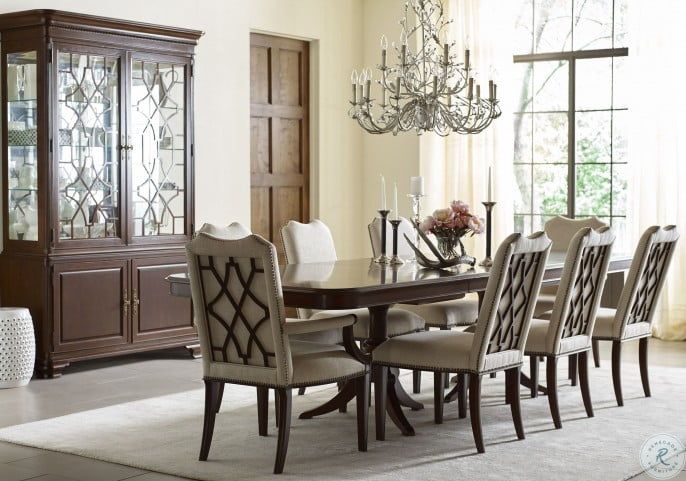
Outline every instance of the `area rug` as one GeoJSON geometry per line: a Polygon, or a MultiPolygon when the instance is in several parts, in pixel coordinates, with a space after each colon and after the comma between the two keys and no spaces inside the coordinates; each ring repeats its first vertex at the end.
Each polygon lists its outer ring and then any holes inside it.
{"type": "MultiPolygon", "coordinates": [[[[590,369],[595,418],[586,418],[579,389],[562,380],[559,389],[563,429],[554,430],[546,397],[531,399],[522,391],[522,407],[526,439],[519,442],[516,438],[509,407],[504,404],[504,375],[484,381],[483,428],[486,446],[486,454],[476,454],[469,419],[458,419],[456,403],[446,405],[444,425],[433,424],[432,392],[433,377],[425,373],[422,394],[415,396],[427,405],[425,410],[407,413],[418,434],[414,437],[402,437],[389,419],[387,423],[387,441],[374,441],[374,418],[370,414],[368,453],[357,452],[354,402],[346,414],[334,413],[313,420],[297,420],[297,414],[330,398],[334,392],[334,387],[311,389],[303,396],[294,396],[294,416],[285,473],[277,479],[318,480],[517,480],[625,480],[640,472],[639,451],[643,442],[654,433],[670,433],[686,441],[686,369],[658,367],[651,368],[653,398],[644,398],[636,364],[623,365],[625,407],[616,407],[608,365],[590,369]]],[[[276,444],[273,408],[270,412],[270,432],[267,438],[258,436],[254,388],[227,386],[222,410],[218,416],[209,462],[197,461],[202,426],[203,390],[198,390],[138,401],[11,427],[0,430],[0,440],[97,459],[194,479],[212,481],[270,479],[276,444]]],[[[412,381],[406,372],[401,379],[406,386],[412,381]]]]}

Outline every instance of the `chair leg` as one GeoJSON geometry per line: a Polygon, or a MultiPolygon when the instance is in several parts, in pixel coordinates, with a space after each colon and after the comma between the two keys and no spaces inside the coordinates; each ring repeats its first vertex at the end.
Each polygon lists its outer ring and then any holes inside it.
{"type": "Polygon", "coordinates": [[[434,372],[434,418],[435,424],[443,424],[444,395],[443,394],[446,374],[442,372],[434,372]]]}
{"type": "Polygon", "coordinates": [[[530,369],[531,389],[530,387],[531,398],[536,398],[538,395],[539,373],[539,356],[530,356],[530,369]]]}
{"type": "Polygon", "coordinates": [[[553,356],[548,356],[546,368],[547,392],[550,409],[554,424],[556,429],[560,429],[562,427],[557,392],[557,358],[553,356]]]}
{"type": "Polygon", "coordinates": [[[388,368],[385,366],[375,366],[375,376],[376,378],[374,387],[375,407],[376,439],[380,441],[385,440],[385,426],[386,410],[387,396],[388,374],[388,368]]]}
{"type": "Polygon", "coordinates": [[[466,418],[467,412],[467,393],[468,389],[467,374],[463,373],[458,373],[457,377],[458,391],[458,417],[462,419],[466,418]]]}
{"type": "Polygon", "coordinates": [[[268,436],[268,413],[269,393],[269,389],[265,387],[257,387],[257,398],[258,420],[258,428],[260,436],[268,436]]]}
{"type": "Polygon", "coordinates": [[[220,383],[219,384],[217,395],[216,412],[217,413],[219,413],[223,399],[225,384],[224,382],[220,383]]]}
{"type": "MultiPolygon", "coordinates": [[[[448,373],[445,373],[447,374],[443,377],[445,378],[444,385],[444,389],[448,389],[450,386],[450,377],[448,373]]],[[[442,326],[444,327],[440,327],[440,330],[451,330],[451,328],[447,326],[442,326]]]]}
{"type": "Polygon", "coordinates": [[[286,389],[280,388],[275,392],[278,399],[279,421],[279,425],[277,447],[274,469],[274,474],[279,474],[283,472],[288,446],[291,422],[292,400],[292,393],[291,389],[286,389]]]}
{"type": "Polygon", "coordinates": [[[298,389],[298,395],[300,396],[304,395],[306,391],[306,387],[302,387],[298,389]]]}
{"type": "Polygon", "coordinates": [[[481,417],[481,393],[482,375],[470,373],[469,378],[470,382],[469,387],[469,404],[471,423],[474,438],[478,453],[484,453],[485,449],[482,432],[481,417]]]}
{"type": "Polygon", "coordinates": [[[419,394],[421,391],[421,371],[417,370],[413,370],[413,394],[419,394]]]}
{"type": "Polygon", "coordinates": [[[370,389],[370,375],[368,371],[364,376],[360,377],[356,382],[357,386],[356,400],[357,416],[358,450],[362,452],[366,452],[368,443],[368,421],[370,389]]]}
{"type": "Polygon", "coordinates": [[[613,341],[612,350],[612,374],[614,390],[618,406],[624,406],[623,399],[621,381],[621,355],[622,345],[621,341],[613,341]]]}
{"type": "MultiPolygon", "coordinates": [[[[339,406],[339,412],[342,413],[346,413],[347,411],[347,406],[346,404],[339,406]]],[[[342,390],[345,385],[345,382],[338,382],[337,384],[339,393],[342,390]]]]}
{"type": "Polygon", "coordinates": [[[520,400],[520,389],[521,367],[506,370],[506,391],[510,394],[508,396],[514,424],[518,439],[525,439],[524,431],[521,413],[520,400]]]}
{"type": "Polygon", "coordinates": [[[578,354],[579,381],[585,409],[588,417],[593,417],[594,415],[590,391],[588,371],[588,351],[586,351],[578,354]]]}
{"type": "Polygon", "coordinates": [[[577,366],[578,362],[577,355],[573,354],[568,356],[568,376],[571,381],[572,386],[577,386],[578,372],[577,366]]]}
{"type": "Polygon", "coordinates": [[[279,423],[279,418],[280,414],[279,405],[279,399],[276,388],[274,391],[274,398],[275,418],[275,425],[278,429],[279,423]]]}
{"type": "Polygon", "coordinates": [[[599,344],[599,340],[595,339],[593,340],[592,341],[592,349],[594,364],[596,368],[600,368],[600,361],[599,344]]]}
{"type": "Polygon", "coordinates": [[[199,460],[203,462],[207,460],[212,440],[214,427],[216,416],[216,403],[218,398],[217,396],[220,382],[215,381],[205,380],[205,405],[203,430],[199,460]]]}
{"type": "Polygon", "coordinates": [[[648,366],[648,356],[649,338],[645,337],[639,340],[639,355],[640,373],[645,396],[647,397],[651,397],[651,393],[649,381],[648,366]]]}

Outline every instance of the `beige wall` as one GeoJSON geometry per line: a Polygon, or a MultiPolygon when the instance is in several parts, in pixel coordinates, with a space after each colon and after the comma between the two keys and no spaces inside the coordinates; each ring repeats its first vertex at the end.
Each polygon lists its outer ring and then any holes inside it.
{"type": "MultiPolygon", "coordinates": [[[[364,134],[362,142],[362,153],[363,163],[361,173],[362,197],[363,201],[361,215],[366,225],[374,217],[379,206],[380,192],[380,174],[386,177],[388,207],[392,209],[393,181],[398,183],[398,202],[400,215],[410,218],[411,212],[409,200],[406,196],[409,192],[409,180],[411,176],[419,175],[419,137],[411,131],[393,136],[392,134],[378,135],[364,134]]],[[[365,66],[371,68],[376,80],[380,73],[376,68],[380,63],[380,36],[385,33],[389,45],[388,64],[398,63],[391,45],[392,41],[399,42],[400,28],[398,22],[403,12],[404,0],[365,0],[363,12],[364,23],[363,42],[363,64],[357,64],[358,70],[365,66]]],[[[371,255],[371,247],[368,239],[365,235],[361,247],[365,255],[371,255]]],[[[372,85],[372,98],[379,98],[379,87],[372,85]]]]}
{"type": "Polygon", "coordinates": [[[368,175],[367,169],[363,170],[363,134],[347,117],[350,67],[360,63],[362,47],[362,0],[203,0],[195,2],[184,0],[119,0],[110,2],[87,0],[1,0],[0,13],[37,8],[51,8],[203,30],[205,34],[197,50],[196,77],[196,222],[226,223],[235,220],[250,224],[249,164],[250,144],[249,117],[249,31],[258,31],[313,40],[313,104],[312,120],[314,176],[313,181],[314,197],[320,199],[312,214],[319,216],[332,227],[340,257],[353,257],[362,255],[364,227],[360,217],[367,196],[359,182],[360,174],[368,175]]]}

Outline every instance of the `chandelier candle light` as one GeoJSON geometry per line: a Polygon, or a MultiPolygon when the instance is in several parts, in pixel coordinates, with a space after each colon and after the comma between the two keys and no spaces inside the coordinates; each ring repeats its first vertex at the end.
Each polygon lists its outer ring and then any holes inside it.
{"type": "Polygon", "coordinates": [[[464,134],[477,134],[487,128],[501,113],[497,98],[497,86],[491,78],[488,84],[488,98],[481,98],[481,86],[475,82],[470,62],[470,49],[465,49],[462,63],[451,50],[456,44],[447,40],[447,31],[452,20],[444,20],[444,8],[441,0],[407,0],[404,9],[404,17],[400,21],[401,30],[400,45],[393,44],[398,63],[394,65],[388,65],[388,43],[385,36],[381,36],[381,50],[380,79],[375,80],[381,89],[377,108],[375,99],[371,98],[372,71],[366,67],[360,74],[354,70],[351,75],[352,87],[351,107],[348,114],[367,132],[375,134],[394,133],[415,130],[417,134],[432,131],[444,137],[453,132],[464,134]],[[418,51],[414,53],[409,43],[417,35],[421,35],[418,51]],[[411,23],[410,17],[415,17],[417,22],[411,23]]]}

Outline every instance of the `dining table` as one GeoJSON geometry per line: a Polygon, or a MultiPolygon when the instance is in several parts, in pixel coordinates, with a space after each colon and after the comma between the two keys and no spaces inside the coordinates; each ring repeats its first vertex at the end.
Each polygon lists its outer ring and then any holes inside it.
{"type": "MultiPolygon", "coordinates": [[[[469,293],[477,293],[481,304],[490,273],[490,267],[460,265],[447,269],[424,268],[413,259],[404,259],[404,263],[399,265],[379,264],[368,258],[317,263],[289,264],[280,266],[281,282],[285,306],[322,310],[347,310],[359,308],[367,308],[370,316],[369,337],[362,342],[360,350],[366,361],[370,363],[373,350],[387,339],[387,317],[389,309],[396,304],[420,304],[457,299],[469,293]]],[[[382,415],[384,408],[392,421],[404,435],[413,436],[415,431],[402,410],[402,405],[415,409],[421,409],[422,405],[411,399],[403,389],[398,379],[398,372],[392,370],[388,375],[386,406],[375,404],[376,416],[382,415]]],[[[343,408],[355,395],[354,386],[350,383],[339,387],[339,392],[330,400],[318,407],[300,414],[300,419],[307,419],[343,408]]],[[[543,279],[543,285],[554,285],[560,282],[565,259],[564,253],[552,251],[548,257],[543,279]]],[[[191,297],[190,283],[186,272],[167,276],[171,295],[186,297],[191,297]]],[[[608,271],[610,275],[624,272],[630,267],[631,257],[627,255],[612,255],[608,271]]],[[[377,424],[376,437],[379,441],[385,439],[385,429],[377,424]]],[[[528,378],[522,376],[523,384],[530,386],[528,378]]],[[[377,387],[379,382],[373,372],[372,377],[377,387]]]]}

